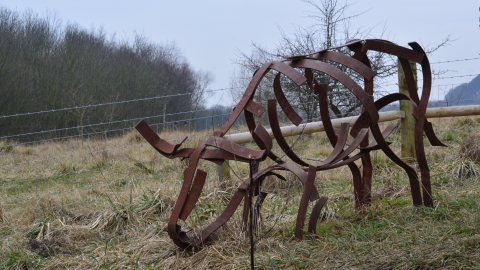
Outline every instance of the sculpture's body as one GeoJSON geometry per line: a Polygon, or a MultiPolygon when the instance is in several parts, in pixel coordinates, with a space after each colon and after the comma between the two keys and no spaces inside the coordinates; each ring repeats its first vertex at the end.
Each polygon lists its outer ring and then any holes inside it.
{"type": "Polygon", "coordinates": [[[428,59],[422,48],[416,43],[409,43],[412,49],[405,48],[383,40],[353,40],[344,45],[355,53],[352,57],[330,50],[325,50],[307,55],[292,57],[285,60],[266,63],[256,71],[242,98],[235,108],[227,122],[204,143],[195,148],[178,149],[181,144],[172,145],[158,137],[143,120],[135,127],[157,151],[169,158],[189,158],[189,163],[184,173],[184,181],[167,227],[170,238],[181,248],[190,248],[197,247],[230,218],[244,198],[244,222],[248,221],[248,214],[253,196],[258,196],[256,201],[263,201],[265,194],[258,192],[258,187],[266,176],[272,175],[282,178],[276,171],[289,171],[296,175],[305,187],[300,203],[295,235],[298,240],[302,238],[308,201],[314,202],[308,228],[310,232],[315,232],[316,224],[321,210],[326,201],[326,197],[320,197],[314,183],[316,172],[347,165],[352,173],[355,197],[355,204],[357,209],[369,204],[371,199],[371,188],[372,168],[369,153],[374,150],[381,150],[394,162],[404,169],[408,176],[414,205],[433,206],[430,181],[430,174],[424,151],[423,134],[425,133],[432,145],[443,145],[435,136],[431,124],[426,120],[425,115],[431,87],[431,73],[428,59]],[[178,224],[178,219],[187,220],[200,195],[206,179],[206,172],[196,168],[200,158],[221,164],[226,160],[253,163],[258,163],[270,157],[276,164],[256,172],[241,184],[223,213],[211,224],[194,237],[190,238],[178,224]],[[277,101],[288,118],[297,126],[302,122],[302,118],[296,113],[285,96],[280,84],[281,73],[298,85],[306,83],[319,100],[320,113],[326,134],[334,148],[331,154],[319,164],[310,164],[298,157],[287,143],[280,130],[276,109],[277,101]],[[381,131],[378,124],[378,111],[383,107],[398,100],[409,100],[413,106],[413,114],[417,120],[415,128],[415,147],[417,160],[421,173],[421,182],[417,176],[415,170],[394,154],[385,138],[396,128],[392,125],[381,131]],[[374,101],[373,94],[373,73],[366,53],[370,50],[376,51],[397,56],[404,70],[409,90],[410,97],[399,93],[391,94],[374,101]],[[351,91],[363,106],[363,112],[350,130],[348,124],[343,124],[339,130],[333,127],[329,116],[326,85],[319,84],[313,75],[313,70],[323,73],[338,81],[351,91]],[[222,138],[243,111],[248,127],[252,134],[255,142],[261,150],[253,150],[235,144],[222,138]],[[269,100],[267,109],[254,101],[255,92],[260,81],[271,70],[278,70],[273,87],[276,99],[269,100]],[[256,125],[254,116],[260,116],[267,110],[270,124],[276,140],[285,153],[295,164],[283,162],[272,150],[272,142],[269,135],[261,125],[256,125]],[[423,72],[423,90],[420,98],[418,95],[409,61],[420,64],[423,72]],[[364,77],[364,86],[360,86],[344,72],[325,61],[335,62],[353,70],[364,77]],[[353,161],[362,160],[362,173],[353,161]],[[368,134],[369,130],[375,140],[369,143],[368,134]],[[207,149],[206,146],[214,146],[215,150],[207,149]],[[347,141],[349,133],[354,140],[347,141]],[[358,153],[350,156],[358,148],[358,153]]]}

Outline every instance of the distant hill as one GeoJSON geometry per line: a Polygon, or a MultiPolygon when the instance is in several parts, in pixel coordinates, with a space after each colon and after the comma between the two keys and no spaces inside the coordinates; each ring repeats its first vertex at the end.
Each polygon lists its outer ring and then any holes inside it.
{"type": "MultiPolygon", "coordinates": [[[[453,106],[470,105],[480,105],[480,75],[478,75],[468,83],[461,84],[456,87],[449,90],[445,96],[445,99],[441,100],[435,100],[431,98],[428,103],[428,108],[443,107],[453,106]]],[[[399,104],[400,103],[396,102],[381,109],[380,111],[399,110],[399,104]]]]}
{"type": "Polygon", "coordinates": [[[445,101],[448,102],[448,106],[450,106],[480,104],[480,74],[473,79],[473,80],[468,83],[465,83],[453,88],[447,93],[445,97],[445,101]]]}

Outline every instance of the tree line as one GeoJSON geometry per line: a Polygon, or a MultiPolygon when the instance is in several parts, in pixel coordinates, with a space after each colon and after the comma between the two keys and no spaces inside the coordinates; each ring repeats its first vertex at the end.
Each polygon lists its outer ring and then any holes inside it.
{"type": "MultiPolygon", "coordinates": [[[[162,44],[155,44],[138,35],[131,40],[118,41],[115,37],[108,38],[105,32],[93,29],[87,30],[75,24],[62,25],[56,17],[48,16],[40,17],[30,11],[19,13],[0,6],[0,137],[11,136],[17,134],[32,134],[18,139],[30,141],[62,136],[73,136],[96,133],[105,130],[119,130],[132,127],[132,121],[124,121],[128,119],[147,118],[150,123],[173,123],[205,115],[204,91],[213,80],[211,73],[193,69],[174,43],[162,44]],[[141,99],[135,102],[122,102],[122,101],[141,99]],[[73,108],[69,110],[60,110],[64,108],[73,108]]],[[[200,123],[189,123],[190,128],[195,128],[200,123]]]]}

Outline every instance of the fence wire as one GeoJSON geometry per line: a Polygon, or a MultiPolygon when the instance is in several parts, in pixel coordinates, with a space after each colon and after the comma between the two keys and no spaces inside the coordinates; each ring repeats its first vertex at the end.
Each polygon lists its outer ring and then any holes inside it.
{"type": "MultiPolygon", "coordinates": [[[[159,156],[134,129],[134,125],[140,120],[145,119],[153,129],[163,137],[172,142],[189,135],[185,147],[196,147],[199,142],[203,141],[224,123],[230,115],[234,106],[220,106],[220,109],[199,109],[132,117],[108,122],[90,123],[65,128],[51,129],[43,129],[27,132],[0,136],[0,175],[0,206],[9,207],[21,203],[38,202],[48,197],[65,198],[65,205],[97,203],[106,200],[100,194],[116,194],[115,192],[127,186],[133,186],[142,192],[151,192],[169,185],[180,189],[183,164],[180,160],[169,160],[159,156]],[[82,133],[64,134],[70,130],[83,130],[82,133]],[[169,121],[167,117],[175,117],[180,117],[169,121]]],[[[66,113],[79,107],[72,107],[55,110],[40,111],[29,113],[0,116],[5,119],[28,117],[32,115],[42,115],[56,113],[66,113]]],[[[130,104],[137,102],[139,107],[144,100],[167,98],[164,96],[83,106],[82,109],[93,109],[100,106],[130,104]]],[[[476,102],[476,99],[459,96],[457,101],[447,100],[439,101],[436,105],[449,106],[464,102],[476,102]]],[[[243,121],[238,121],[229,132],[234,133],[247,131],[243,121]]],[[[293,104],[302,116],[301,107],[312,105],[312,101],[301,104],[293,104]]],[[[466,85],[433,85],[439,88],[453,88],[466,85]]],[[[307,120],[316,121],[321,120],[318,115],[307,120]]],[[[215,172],[211,171],[208,177],[215,177],[215,172]]]]}

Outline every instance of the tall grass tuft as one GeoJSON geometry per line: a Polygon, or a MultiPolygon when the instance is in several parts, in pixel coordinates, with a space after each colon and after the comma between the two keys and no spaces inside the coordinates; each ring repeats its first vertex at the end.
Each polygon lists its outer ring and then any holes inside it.
{"type": "MultiPolygon", "coordinates": [[[[242,229],[241,207],[225,226],[216,231],[209,243],[194,252],[178,250],[169,237],[166,230],[170,214],[181,188],[186,161],[172,160],[161,157],[133,130],[122,137],[100,140],[54,142],[28,146],[15,145],[10,152],[0,150],[0,269],[244,269],[249,267],[249,239],[242,229]]],[[[431,172],[435,208],[413,207],[407,175],[380,151],[372,154],[374,169],[372,205],[359,213],[355,212],[352,182],[348,168],[319,172],[315,184],[321,195],[330,197],[317,227],[317,236],[306,233],[303,241],[294,241],[295,223],[302,186],[292,175],[284,174],[285,180],[265,179],[262,191],[269,192],[263,204],[255,238],[256,244],[255,262],[258,269],[474,269],[480,265],[480,183],[479,179],[480,165],[478,157],[480,126],[477,122],[460,118],[447,118],[432,121],[440,138],[449,138],[447,148],[426,146],[426,152],[431,172]]],[[[215,220],[224,208],[240,183],[248,174],[248,165],[233,162],[229,163],[232,179],[227,181],[217,179],[215,164],[202,161],[199,166],[208,172],[204,190],[190,217],[182,225],[190,228],[189,235],[200,230],[215,220]]],[[[296,153],[314,163],[325,158],[332,148],[324,134],[319,133],[304,137],[296,143],[296,153]]],[[[190,137],[184,147],[194,147],[208,136],[204,133],[165,132],[160,135],[167,140],[173,142],[186,135],[190,137]]],[[[391,147],[398,153],[400,144],[398,135],[387,138],[392,141],[391,147]]],[[[275,145],[276,154],[282,151],[275,145]]]]}

